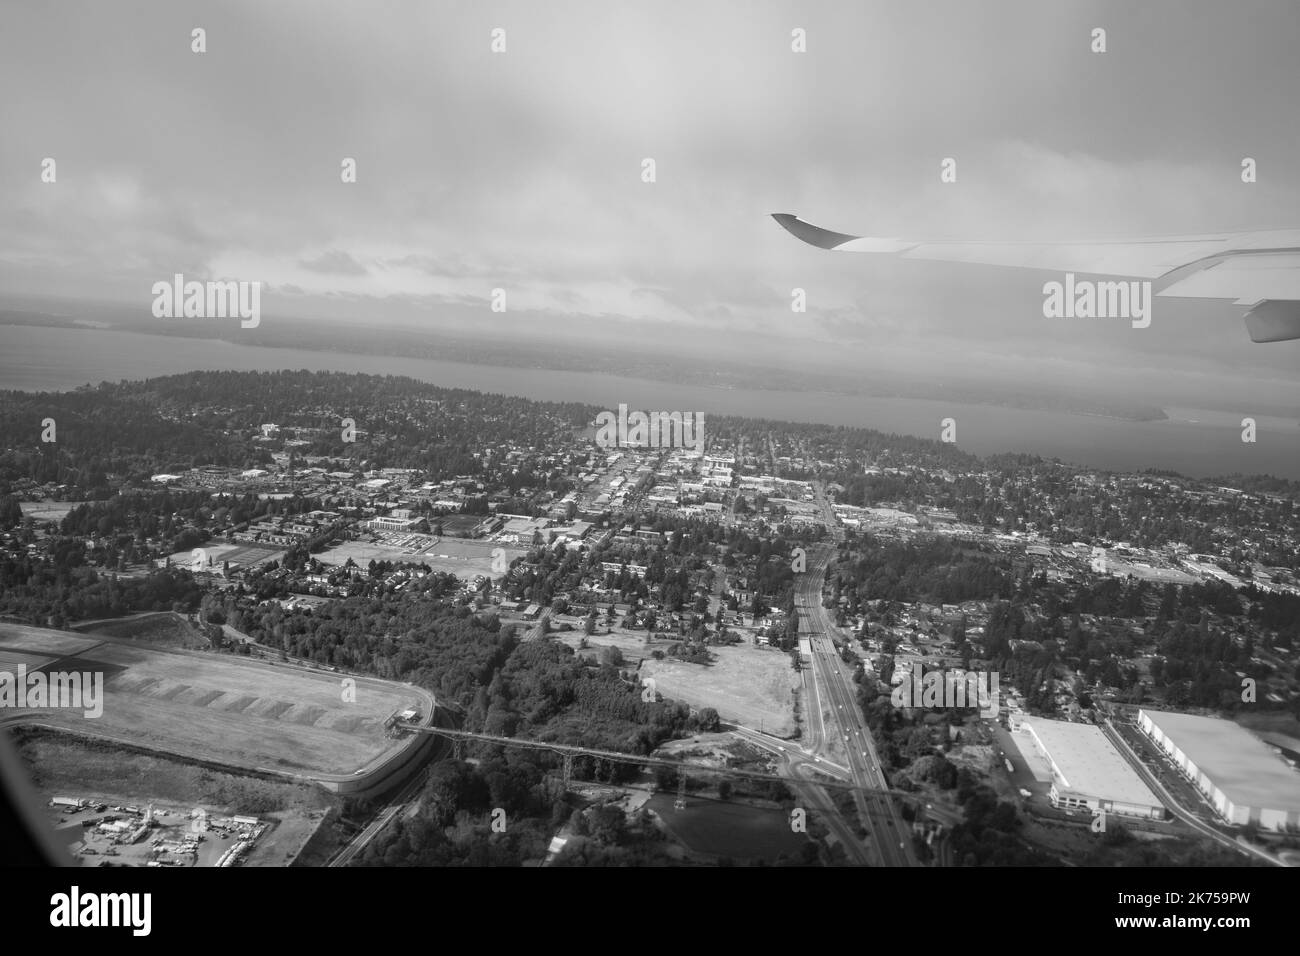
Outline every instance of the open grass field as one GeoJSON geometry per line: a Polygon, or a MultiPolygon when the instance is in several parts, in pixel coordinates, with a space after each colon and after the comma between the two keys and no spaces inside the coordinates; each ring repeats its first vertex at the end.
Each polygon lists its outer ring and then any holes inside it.
{"type": "Polygon", "coordinates": [[[1165,584],[1187,585],[1196,583],[1198,579],[1192,575],[1178,569],[1166,568],[1159,568],[1127,562],[1115,557],[1108,557],[1107,562],[1107,570],[1112,576],[1121,577],[1132,576],[1141,580],[1165,584]]]}
{"type": "Polygon", "coordinates": [[[264,561],[281,558],[286,549],[282,547],[231,543],[210,542],[200,548],[175,553],[169,556],[172,566],[200,570],[195,561],[194,550],[203,551],[201,570],[221,572],[224,562],[229,562],[230,568],[251,567],[264,561]]]}
{"type": "Polygon", "coordinates": [[[230,545],[219,545],[215,550],[220,552],[215,558],[218,565],[223,562],[228,561],[232,567],[249,567],[271,559],[278,559],[285,553],[285,549],[281,547],[243,544],[234,544],[230,545]]]}
{"type": "MultiPolygon", "coordinates": [[[[595,632],[589,636],[585,634],[585,612],[576,614],[552,615],[550,622],[553,628],[548,638],[560,641],[577,650],[583,637],[587,637],[588,649],[579,653],[598,659],[600,651],[607,646],[619,647],[627,665],[636,666],[644,659],[651,657],[655,650],[666,652],[669,647],[682,641],[682,637],[674,632],[655,631],[656,636],[647,644],[646,639],[647,633],[644,628],[630,629],[622,627],[620,615],[612,625],[607,625],[603,607],[597,617],[595,632]],[[572,627],[572,631],[560,632],[556,628],[566,623],[572,627]]],[[[728,625],[729,631],[741,635],[744,646],[752,646],[752,629],[728,625]]]]}
{"type": "MultiPolygon", "coordinates": [[[[565,616],[559,619],[574,626],[574,630],[561,633],[553,631],[548,637],[566,644],[586,656],[599,660],[600,653],[606,646],[618,647],[627,666],[635,666],[651,655],[654,650],[664,650],[673,643],[678,643],[680,639],[652,641],[649,645],[645,643],[646,630],[626,630],[616,624],[607,635],[605,631],[604,615],[599,615],[596,633],[588,636],[584,632],[585,618],[565,616]],[[584,651],[577,650],[584,636],[588,643],[588,649],[584,651]]],[[[552,623],[556,621],[558,617],[552,616],[552,623]]]]}
{"type": "Polygon", "coordinates": [[[86,502],[78,501],[54,501],[49,499],[38,502],[20,502],[20,508],[24,517],[30,517],[38,521],[60,521],[72,510],[86,502]]]}
{"type": "Polygon", "coordinates": [[[361,567],[367,566],[371,560],[423,564],[435,570],[453,574],[460,578],[472,578],[475,574],[493,575],[492,556],[495,549],[500,548],[504,553],[507,564],[524,551],[520,549],[484,541],[441,538],[433,545],[415,552],[388,542],[370,544],[369,539],[346,542],[316,555],[321,562],[332,565],[342,565],[350,558],[361,567]]]}
{"type": "Polygon", "coordinates": [[[435,520],[441,524],[445,535],[456,537],[466,537],[471,534],[476,527],[483,522],[485,516],[473,515],[448,515],[435,520]]]}
{"type": "Polygon", "coordinates": [[[97,797],[112,803],[140,805],[149,803],[205,806],[214,811],[255,815],[273,811],[328,809],[335,798],[311,784],[286,783],[246,777],[211,770],[167,758],[118,749],[107,743],[86,741],[38,729],[23,729],[14,734],[17,751],[30,771],[30,779],[39,794],[47,798],[58,796],[97,797]]]}
{"type": "MultiPolygon", "coordinates": [[[[427,714],[431,697],[418,689],[367,678],[356,678],[355,702],[344,702],[340,677],[231,656],[153,648],[50,631],[47,646],[74,641],[81,649],[60,659],[58,669],[104,673],[103,715],[88,721],[80,710],[32,710],[42,723],[172,753],[247,767],[311,774],[349,774],[403,743],[386,737],[381,723],[395,711],[412,705],[427,714]]],[[[0,624],[0,645],[22,652],[41,646],[41,629],[0,624]]]]}
{"type": "Polygon", "coordinates": [[[170,612],[141,613],[122,618],[79,623],[74,627],[79,634],[98,635],[155,646],[204,650],[210,648],[210,643],[197,626],[193,625],[182,615],[170,612]]]}
{"type": "Polygon", "coordinates": [[[793,712],[793,693],[800,685],[799,675],[793,669],[788,655],[778,650],[741,644],[708,648],[717,658],[709,666],[666,660],[644,659],[640,670],[641,680],[654,677],[659,695],[699,708],[708,706],[716,709],[722,719],[757,729],[761,726],[765,732],[784,737],[793,735],[796,727],[793,712]]]}
{"type": "Polygon", "coordinates": [[[26,654],[41,656],[53,660],[77,654],[98,644],[99,640],[68,632],[8,623],[0,623],[0,654],[9,653],[16,656],[26,654]]]}
{"type": "Polygon", "coordinates": [[[0,672],[16,674],[19,667],[25,667],[29,673],[54,662],[55,658],[50,656],[23,652],[0,648],[0,672]]]}

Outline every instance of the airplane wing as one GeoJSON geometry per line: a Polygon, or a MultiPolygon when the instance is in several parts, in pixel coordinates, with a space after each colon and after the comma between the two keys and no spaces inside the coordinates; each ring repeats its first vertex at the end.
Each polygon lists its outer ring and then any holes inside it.
{"type": "Polygon", "coordinates": [[[1022,242],[917,241],[856,236],[823,229],[788,214],[773,214],[773,218],[792,234],[808,244],[831,251],[884,253],[904,258],[1137,277],[1151,280],[1154,293],[1163,296],[1233,299],[1238,304],[1251,307],[1243,315],[1252,342],[1270,342],[1300,339],[1300,230],[1266,231],[1110,241],[1022,242]]]}

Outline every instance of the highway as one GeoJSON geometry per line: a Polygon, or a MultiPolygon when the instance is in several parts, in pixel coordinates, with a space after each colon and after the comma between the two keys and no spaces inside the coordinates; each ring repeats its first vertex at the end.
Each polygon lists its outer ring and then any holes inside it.
{"type": "MultiPolygon", "coordinates": [[[[916,866],[910,825],[902,818],[875,750],[874,741],[859,708],[851,669],[841,661],[833,639],[834,623],[821,601],[823,579],[835,551],[826,545],[808,550],[807,567],[796,583],[795,597],[801,636],[810,638],[813,663],[804,667],[804,739],[801,747],[746,728],[735,728],[734,734],[773,753],[782,766],[778,772],[800,792],[812,816],[821,820],[844,849],[849,862],[859,865],[916,866]],[[834,806],[831,790],[849,789],[867,833],[866,842],[857,835],[858,821],[848,819],[834,806]]],[[[404,803],[402,794],[338,858],[346,863],[389,822],[404,803]]],[[[837,524],[819,485],[816,492],[828,527],[838,534],[837,524]]],[[[548,606],[523,641],[539,640],[551,610],[548,606]]],[[[609,757],[630,757],[576,748],[541,745],[557,752],[574,751],[609,757]]],[[[438,733],[438,727],[407,727],[421,733],[438,733]]],[[[644,765],[666,762],[640,757],[644,765]]]]}
{"type": "MultiPolygon", "coordinates": [[[[800,617],[800,637],[809,637],[813,664],[805,671],[811,677],[806,701],[805,726],[818,736],[818,748],[826,760],[843,753],[851,782],[855,785],[854,798],[861,819],[867,827],[878,866],[917,866],[910,824],[902,818],[896,801],[887,794],[889,783],[878,756],[874,740],[859,706],[851,668],[842,661],[834,641],[835,627],[831,612],[822,606],[822,588],[827,571],[834,554],[833,545],[809,549],[806,570],[796,582],[796,610],[800,617]]],[[[836,542],[844,536],[820,482],[814,484],[815,497],[825,525],[836,542]]]]}
{"type": "Polygon", "coordinates": [[[870,792],[889,790],[889,783],[876,752],[874,741],[858,704],[851,670],[841,659],[832,637],[834,624],[829,612],[821,604],[823,580],[833,553],[828,547],[809,551],[807,569],[796,585],[796,609],[800,616],[800,636],[809,638],[812,650],[811,683],[816,683],[815,694],[809,696],[805,724],[819,738],[816,747],[829,760],[843,753],[860,818],[867,827],[877,866],[917,866],[911,840],[911,826],[903,819],[892,796],[870,792]]]}

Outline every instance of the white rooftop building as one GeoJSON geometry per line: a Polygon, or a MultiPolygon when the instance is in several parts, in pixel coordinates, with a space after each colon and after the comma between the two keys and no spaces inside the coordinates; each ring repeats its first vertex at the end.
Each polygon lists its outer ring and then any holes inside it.
{"type": "Polygon", "coordinates": [[[1266,744],[1240,725],[1225,719],[1142,709],[1137,724],[1172,760],[1228,822],[1274,830],[1300,827],[1300,775],[1272,752],[1266,744]]]}
{"type": "Polygon", "coordinates": [[[1164,806],[1100,729],[1094,725],[1034,718],[1021,720],[1021,728],[1033,741],[1036,749],[1050,766],[1052,775],[1050,794],[1053,805],[1067,809],[1084,809],[1152,819],[1164,819],[1164,806]]]}

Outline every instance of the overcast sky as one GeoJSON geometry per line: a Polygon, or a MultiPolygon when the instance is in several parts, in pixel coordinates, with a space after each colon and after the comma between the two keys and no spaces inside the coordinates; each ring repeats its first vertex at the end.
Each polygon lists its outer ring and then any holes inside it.
{"type": "Polygon", "coordinates": [[[1051,381],[1102,381],[1162,404],[1205,393],[1299,403],[1300,343],[1252,344],[1233,304],[1157,298],[1151,329],[1134,330],[1123,320],[1046,321],[1041,284],[1053,274],[826,253],[796,242],[768,214],[787,211],[837,231],[909,238],[1074,239],[1300,227],[1300,73],[1294,53],[1300,10],[1295,2],[817,2],[229,3],[7,2],[0,46],[0,291],[136,301],[147,315],[153,282],[173,275],[263,281],[263,327],[280,315],[506,330],[527,310],[529,326],[664,344],[724,340],[765,362],[784,354],[925,376],[970,366],[1051,381]],[[495,286],[507,288],[510,316],[487,311],[495,286]],[[807,289],[808,314],[790,313],[790,289],[807,289]],[[358,183],[340,183],[342,157],[357,159],[358,183]],[[941,185],[939,162],[955,157],[959,181],[941,185]],[[1241,183],[1240,160],[1256,159],[1259,182],[1241,183]],[[207,53],[191,53],[191,28],[207,29],[207,53]],[[1090,31],[1106,28],[1108,53],[1092,54],[1090,31]],[[57,184],[39,182],[45,156],[57,160],[57,184]],[[507,53],[490,52],[492,28],[505,28],[507,53]],[[641,182],[642,158],[656,159],[657,183],[641,182]],[[807,30],[807,53],[791,52],[793,28],[807,30]]]}

